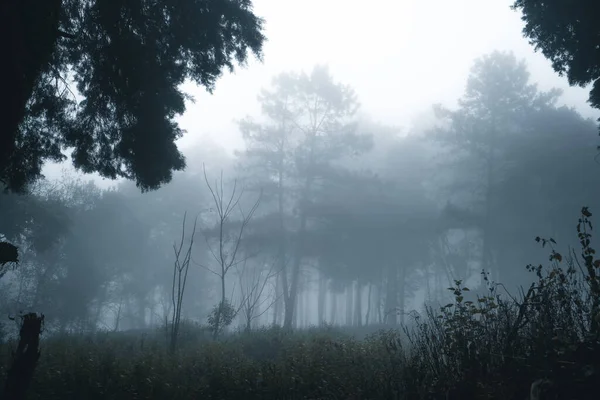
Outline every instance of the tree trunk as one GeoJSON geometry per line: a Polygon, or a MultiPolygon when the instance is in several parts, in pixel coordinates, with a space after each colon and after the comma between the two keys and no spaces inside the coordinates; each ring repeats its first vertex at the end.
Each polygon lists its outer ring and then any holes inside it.
{"type": "Polygon", "coordinates": [[[331,295],[331,306],[330,311],[331,309],[330,317],[330,321],[332,325],[336,325],[337,311],[337,300],[338,294],[332,290],[331,295]]]}
{"type": "Polygon", "coordinates": [[[292,270],[292,279],[289,293],[289,297],[286,304],[284,322],[284,328],[287,329],[291,328],[296,307],[300,274],[299,274],[303,256],[301,253],[303,249],[304,235],[306,227],[306,217],[303,212],[301,219],[301,223],[300,230],[298,234],[298,239],[295,252],[294,262],[292,270]]]}
{"type": "MultiPolygon", "coordinates": [[[[298,301],[297,301],[290,302],[293,304],[292,314],[291,312],[290,316],[292,318],[291,325],[287,326],[286,326],[284,322],[284,327],[288,329],[290,328],[297,329],[298,327],[298,301]]],[[[297,299],[297,293],[295,297],[297,299]]]]}
{"type": "Polygon", "coordinates": [[[139,296],[137,300],[137,308],[138,306],[137,316],[139,327],[143,329],[147,327],[146,316],[147,304],[146,297],[144,296],[139,296]]]}
{"type": "MultiPolygon", "coordinates": [[[[304,242],[307,223],[307,216],[305,210],[305,206],[308,200],[311,189],[313,178],[311,174],[307,174],[304,183],[303,189],[301,193],[299,205],[300,213],[300,221],[295,248],[294,263],[292,270],[292,280],[290,289],[289,300],[290,304],[286,306],[286,315],[284,321],[284,328],[290,328],[293,318],[293,314],[297,300],[298,285],[300,268],[303,260],[304,242]]],[[[309,172],[314,164],[314,159],[315,141],[317,133],[316,128],[310,136],[309,145],[309,172]]]]}
{"type": "MultiPolygon", "coordinates": [[[[275,292],[275,301],[273,307],[273,316],[272,325],[278,325],[280,321],[280,317],[282,312],[284,299],[283,298],[282,281],[283,277],[277,275],[276,279],[275,292]]],[[[280,275],[283,275],[284,271],[280,271],[280,275]]]]}
{"type": "Polygon", "coordinates": [[[399,269],[399,276],[397,285],[398,289],[398,310],[396,314],[399,316],[400,324],[404,324],[405,302],[405,290],[406,284],[405,286],[406,268],[402,266],[399,269]]]}
{"type": "Polygon", "coordinates": [[[112,331],[116,332],[118,331],[121,320],[121,315],[123,304],[123,298],[124,297],[120,296],[118,305],[117,312],[115,318],[115,323],[114,330],[112,331]]]}
{"type": "Polygon", "coordinates": [[[310,308],[310,293],[309,289],[311,288],[306,288],[303,295],[304,303],[303,310],[304,308],[304,316],[303,323],[305,327],[311,326],[310,325],[310,319],[311,315],[310,308]]]}
{"type": "Polygon", "coordinates": [[[261,304],[260,298],[256,303],[254,307],[249,314],[250,314],[251,322],[251,328],[257,329],[260,324],[259,323],[259,318],[261,317],[254,318],[255,316],[260,315],[262,311],[261,308],[262,302],[261,304]]]}
{"type": "Polygon", "coordinates": [[[390,263],[389,261],[387,269],[387,281],[386,302],[384,318],[385,318],[385,323],[391,325],[396,325],[397,321],[397,305],[398,287],[397,270],[391,261],[390,263]]]}
{"type": "Polygon", "coordinates": [[[372,306],[372,289],[373,285],[370,281],[368,284],[368,291],[367,306],[367,310],[365,318],[365,325],[369,326],[370,322],[370,317],[372,306]]]}
{"type": "MultiPolygon", "coordinates": [[[[489,147],[487,157],[487,182],[485,204],[485,218],[484,225],[482,228],[482,252],[481,257],[482,269],[488,272],[494,272],[499,279],[498,272],[493,264],[493,260],[491,238],[491,234],[493,227],[493,211],[492,202],[494,198],[494,172],[495,166],[495,135],[496,137],[495,120],[494,115],[490,116],[492,117],[489,147]]],[[[484,287],[483,275],[480,284],[484,287]]]]}
{"type": "Polygon", "coordinates": [[[12,365],[8,371],[4,389],[3,399],[12,400],[22,400],[26,399],[26,392],[30,384],[38,360],[40,356],[39,343],[41,333],[44,321],[44,315],[39,316],[33,312],[23,316],[19,342],[16,350],[13,355],[12,365]]]}
{"type": "Polygon", "coordinates": [[[353,320],[353,291],[354,293],[353,286],[354,282],[351,282],[346,288],[346,320],[345,322],[346,326],[352,326],[353,320]]]}
{"type": "MultiPolygon", "coordinates": [[[[291,328],[294,305],[292,297],[296,293],[291,293],[288,276],[288,270],[286,240],[287,234],[285,226],[284,189],[284,177],[283,173],[285,156],[284,148],[280,148],[279,153],[278,188],[278,210],[280,235],[279,246],[279,261],[281,264],[281,273],[280,271],[283,305],[283,327],[287,329],[291,328]]],[[[292,285],[295,284],[292,271],[292,285]]],[[[280,318],[277,312],[275,318],[280,318]]]]}
{"type": "Polygon", "coordinates": [[[382,307],[382,290],[383,282],[381,281],[376,287],[376,306],[378,318],[378,324],[381,325],[383,324],[382,307]]]}
{"type": "Polygon", "coordinates": [[[296,322],[297,320],[296,326],[300,328],[304,328],[304,324],[305,304],[303,300],[305,291],[303,290],[298,293],[297,298],[297,313],[296,322]]]}
{"type": "Polygon", "coordinates": [[[358,326],[358,327],[362,326],[362,287],[358,281],[356,284],[355,302],[354,315],[354,325],[358,326]]]}
{"type": "Polygon", "coordinates": [[[95,314],[93,318],[93,323],[92,323],[94,331],[97,329],[100,324],[100,320],[102,316],[103,306],[99,301],[98,304],[96,306],[95,314]]]}
{"type": "Polygon", "coordinates": [[[326,280],[323,275],[319,273],[318,299],[318,325],[321,326],[325,321],[325,316],[324,314],[326,302],[327,284],[326,280]]]}

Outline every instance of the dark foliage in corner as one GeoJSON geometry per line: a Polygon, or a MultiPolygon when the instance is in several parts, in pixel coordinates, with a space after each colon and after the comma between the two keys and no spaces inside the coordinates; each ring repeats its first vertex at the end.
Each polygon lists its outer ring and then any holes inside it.
{"type": "Polygon", "coordinates": [[[571,85],[583,86],[593,82],[593,87],[591,91],[589,101],[592,106],[600,109],[600,27],[597,22],[600,14],[600,3],[595,0],[554,0],[541,2],[537,0],[516,0],[512,8],[522,11],[525,24],[523,32],[526,38],[552,62],[553,68],[560,74],[566,74],[571,85]]]}
{"type": "Polygon", "coordinates": [[[41,176],[41,169],[45,160],[64,161],[61,148],[73,148],[72,158],[75,167],[85,172],[97,172],[104,177],[133,179],[142,190],[154,189],[171,180],[172,172],[185,168],[185,161],[174,142],[183,133],[173,118],[184,112],[186,95],[178,88],[188,78],[211,91],[224,68],[233,69],[235,63],[244,64],[250,52],[262,58],[263,21],[253,13],[251,0],[184,0],[137,1],[51,0],[39,2],[27,1],[4,1],[0,9],[0,37],[4,39],[2,59],[12,61],[3,65],[2,82],[4,102],[0,110],[0,179],[12,191],[23,191],[27,185],[41,176]],[[68,86],[71,75],[84,99],[79,101],[68,86]]]}

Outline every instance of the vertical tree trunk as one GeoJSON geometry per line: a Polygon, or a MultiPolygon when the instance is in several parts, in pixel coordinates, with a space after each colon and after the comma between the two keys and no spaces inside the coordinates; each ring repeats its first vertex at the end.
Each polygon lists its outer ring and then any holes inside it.
{"type": "MultiPolygon", "coordinates": [[[[284,323],[284,327],[287,328],[297,329],[298,327],[298,301],[289,302],[294,305],[290,315],[289,314],[289,318],[291,318],[291,324],[286,326],[285,321],[284,323]]],[[[294,297],[297,301],[297,292],[294,297]]],[[[288,317],[286,313],[286,322],[288,317]]]]}
{"type": "Polygon", "coordinates": [[[319,273],[318,299],[318,325],[320,326],[324,323],[325,319],[325,314],[324,316],[326,302],[327,286],[327,282],[322,273],[319,273]]]}
{"type": "Polygon", "coordinates": [[[297,306],[296,319],[296,325],[299,329],[304,327],[304,290],[299,290],[298,293],[296,302],[297,306]]]}
{"type": "Polygon", "coordinates": [[[17,348],[13,355],[12,364],[8,371],[2,399],[13,400],[25,400],[27,390],[33,377],[37,362],[40,356],[39,343],[44,321],[44,315],[39,316],[33,312],[23,316],[22,323],[20,330],[20,337],[17,348]]]}
{"type": "Polygon", "coordinates": [[[310,297],[310,287],[309,287],[305,289],[303,298],[304,300],[304,318],[303,322],[305,327],[311,326],[310,325],[311,320],[310,297]]]}
{"type": "Polygon", "coordinates": [[[259,317],[254,317],[260,315],[262,311],[261,308],[262,303],[259,298],[259,301],[257,302],[254,310],[252,310],[252,314],[251,327],[253,329],[257,329],[260,325],[259,317]]]}
{"type": "Polygon", "coordinates": [[[330,316],[330,321],[332,325],[335,325],[336,323],[338,307],[337,302],[338,293],[337,293],[333,291],[331,293],[331,306],[330,311],[331,309],[330,316]]]}
{"type": "MultiPolygon", "coordinates": [[[[494,277],[499,278],[499,273],[493,264],[493,253],[491,241],[491,234],[493,227],[493,210],[492,203],[494,199],[495,171],[495,140],[496,136],[495,121],[494,115],[491,115],[491,130],[489,138],[490,139],[486,162],[487,175],[485,205],[485,220],[482,229],[482,250],[481,259],[482,267],[485,271],[494,273],[494,277]]],[[[483,288],[484,283],[483,276],[480,283],[483,288]]]]}
{"type": "MultiPolygon", "coordinates": [[[[292,279],[289,297],[289,305],[286,305],[286,315],[284,321],[284,328],[289,328],[293,318],[293,314],[297,300],[299,274],[304,255],[303,252],[305,236],[307,224],[307,216],[305,211],[305,207],[310,195],[313,178],[312,174],[307,174],[304,182],[304,186],[300,198],[299,206],[300,212],[300,225],[298,231],[294,252],[294,264],[292,270],[292,279]]],[[[314,164],[314,160],[315,140],[317,136],[316,126],[315,129],[311,134],[309,142],[309,172],[314,164]]]]}
{"type": "Polygon", "coordinates": [[[97,305],[96,303],[96,308],[95,313],[93,319],[92,326],[93,324],[93,329],[96,330],[100,324],[101,317],[102,317],[103,306],[99,301],[97,305]]]}
{"type": "Polygon", "coordinates": [[[404,324],[405,302],[405,287],[406,269],[403,265],[399,269],[399,276],[397,285],[398,289],[398,312],[395,314],[399,316],[400,324],[404,324]]]}
{"type": "Polygon", "coordinates": [[[372,289],[373,285],[370,281],[368,284],[367,309],[367,310],[365,318],[365,325],[369,326],[370,322],[370,318],[372,306],[372,289]]]}
{"type": "Polygon", "coordinates": [[[379,325],[383,324],[382,307],[382,291],[383,281],[380,281],[378,285],[376,287],[376,307],[378,319],[378,323],[379,325]]]}
{"type": "Polygon", "coordinates": [[[137,300],[137,306],[138,310],[137,312],[137,316],[139,327],[143,329],[147,327],[146,317],[147,305],[146,299],[144,296],[140,296],[137,300]]]}
{"type": "Polygon", "coordinates": [[[357,280],[356,287],[355,299],[354,318],[354,325],[358,326],[358,327],[362,326],[362,287],[358,281],[357,280]]]}
{"type": "Polygon", "coordinates": [[[123,300],[122,295],[119,299],[118,307],[117,308],[117,312],[115,318],[115,323],[113,331],[116,332],[119,330],[119,326],[121,321],[121,315],[123,304],[123,300]]]}
{"type": "Polygon", "coordinates": [[[392,262],[389,262],[387,268],[387,281],[386,302],[384,318],[385,318],[385,323],[391,325],[396,325],[397,321],[397,301],[398,293],[397,291],[398,287],[397,270],[392,262]]]}
{"type": "Polygon", "coordinates": [[[298,288],[300,275],[299,273],[303,256],[301,255],[304,232],[306,225],[306,217],[301,217],[301,227],[296,248],[296,253],[294,259],[294,263],[292,267],[292,272],[291,285],[286,303],[284,321],[284,328],[288,329],[291,328],[294,321],[294,314],[297,308],[297,302],[298,288]]]}
{"type": "Polygon", "coordinates": [[[282,276],[285,274],[285,271],[281,271],[278,277],[276,277],[275,296],[275,301],[273,309],[273,325],[279,325],[281,321],[282,314],[284,309],[284,300],[283,281],[286,279],[282,276]]]}
{"type": "Polygon", "coordinates": [[[345,322],[346,326],[352,326],[353,322],[353,295],[354,291],[353,288],[354,282],[351,282],[346,288],[345,293],[346,291],[346,320],[345,322]]]}

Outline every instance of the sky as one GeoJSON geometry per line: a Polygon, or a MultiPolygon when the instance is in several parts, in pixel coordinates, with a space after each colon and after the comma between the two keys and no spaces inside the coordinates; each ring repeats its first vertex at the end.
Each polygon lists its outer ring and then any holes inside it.
{"type": "MultiPolygon", "coordinates": [[[[260,111],[257,96],[261,88],[268,88],[273,76],[283,72],[300,71],[309,72],[315,64],[327,64],[334,79],[354,88],[362,105],[361,112],[382,123],[409,128],[418,116],[427,112],[435,102],[451,107],[462,94],[472,63],[476,58],[495,50],[513,51],[517,58],[526,60],[533,80],[543,91],[555,87],[565,90],[560,103],[577,108],[583,116],[597,118],[600,114],[586,104],[589,88],[569,87],[566,78],[558,76],[541,53],[537,53],[522,35],[523,23],[518,12],[511,10],[511,0],[253,0],[255,13],[266,20],[265,33],[268,40],[265,45],[263,63],[251,58],[247,66],[223,74],[212,95],[202,88],[189,84],[184,85],[184,90],[195,98],[195,103],[189,103],[185,114],[179,118],[180,124],[187,132],[179,142],[182,151],[207,137],[231,152],[244,146],[234,121],[248,115],[258,116],[260,111]]],[[[63,166],[50,165],[43,170],[48,178],[58,177],[63,166]]],[[[111,183],[98,181],[103,186],[111,183]]]]}

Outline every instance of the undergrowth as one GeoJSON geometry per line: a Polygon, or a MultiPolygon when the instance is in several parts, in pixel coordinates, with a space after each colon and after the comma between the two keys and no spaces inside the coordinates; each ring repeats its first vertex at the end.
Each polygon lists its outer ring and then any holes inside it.
{"type": "MultiPolygon", "coordinates": [[[[72,335],[46,339],[33,384],[29,391],[29,399],[343,399],[527,399],[533,381],[544,379],[550,389],[542,399],[600,399],[594,384],[600,376],[600,277],[600,264],[591,245],[591,213],[584,207],[577,228],[582,254],[570,253],[564,256],[555,250],[555,240],[536,238],[542,245],[550,247],[550,265],[527,267],[536,277],[536,282],[516,296],[504,291],[502,285],[491,282],[483,275],[489,289],[486,295],[467,301],[469,290],[458,280],[451,289],[455,301],[440,308],[428,308],[422,316],[416,316],[411,328],[382,330],[360,338],[354,338],[335,328],[318,328],[291,333],[276,327],[231,335],[215,342],[201,327],[190,325],[183,327],[179,350],[172,355],[165,346],[164,333],[72,335]]],[[[0,346],[0,367],[4,376],[13,343],[0,346]]]]}

